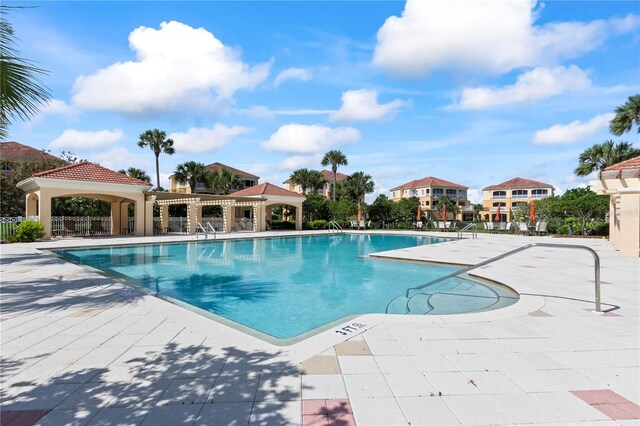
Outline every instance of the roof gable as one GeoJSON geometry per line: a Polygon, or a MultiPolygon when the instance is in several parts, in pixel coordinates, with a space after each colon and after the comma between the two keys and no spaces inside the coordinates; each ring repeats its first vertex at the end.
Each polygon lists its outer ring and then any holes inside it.
{"type": "Polygon", "coordinates": [[[553,188],[553,186],[549,184],[529,179],[517,177],[499,184],[486,187],[482,190],[489,190],[504,189],[506,190],[514,188],[553,188]]]}
{"type": "Polygon", "coordinates": [[[259,177],[250,173],[234,168],[218,162],[209,164],[204,167],[212,172],[218,172],[223,169],[229,170],[235,174],[239,176],[250,178],[257,180],[259,180],[259,177]]]}
{"type": "Polygon", "coordinates": [[[228,195],[233,196],[254,196],[267,195],[278,196],[291,197],[306,198],[305,196],[285,189],[266,182],[261,184],[246,188],[228,195]]]}
{"type": "Polygon", "coordinates": [[[46,152],[14,141],[4,142],[0,143],[0,157],[4,160],[14,160],[27,161],[43,159],[58,163],[59,164],[66,164],[67,162],[46,152]]]}
{"type": "Polygon", "coordinates": [[[106,168],[90,162],[86,161],[36,173],[31,177],[40,178],[66,180],[82,181],[104,183],[115,184],[132,185],[148,187],[153,186],[146,182],[106,168]]]}
{"type": "Polygon", "coordinates": [[[468,187],[458,184],[434,177],[429,176],[418,180],[414,180],[406,183],[397,187],[391,189],[391,191],[413,189],[427,187],[444,187],[464,189],[468,189],[468,187]]]}

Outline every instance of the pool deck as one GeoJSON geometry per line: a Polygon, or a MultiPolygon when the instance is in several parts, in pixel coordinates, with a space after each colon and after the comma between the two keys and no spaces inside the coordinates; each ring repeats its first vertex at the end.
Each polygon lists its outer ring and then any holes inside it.
{"type": "MultiPolygon", "coordinates": [[[[496,311],[448,316],[366,315],[345,322],[288,347],[274,345],[37,249],[150,242],[193,241],[195,237],[168,237],[73,239],[1,246],[0,319],[0,387],[1,425],[102,425],[125,424],[166,425],[188,424],[207,425],[285,425],[570,424],[640,425],[640,258],[622,258],[607,240],[598,239],[569,239],[482,234],[475,240],[467,239],[379,254],[398,259],[472,265],[532,241],[587,245],[597,251],[601,259],[603,313],[594,313],[593,257],[583,251],[538,247],[476,270],[476,275],[508,285],[522,294],[519,303],[496,311]]],[[[222,235],[218,238],[237,238],[297,235],[294,231],[222,235]]],[[[428,232],[419,235],[452,236],[428,232]]]]}

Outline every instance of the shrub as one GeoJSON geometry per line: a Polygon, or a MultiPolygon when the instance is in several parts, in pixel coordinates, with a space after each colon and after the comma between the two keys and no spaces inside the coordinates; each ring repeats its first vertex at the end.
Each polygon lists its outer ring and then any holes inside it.
{"type": "Polygon", "coordinates": [[[44,227],[41,223],[30,220],[25,220],[20,223],[16,229],[16,233],[11,240],[13,242],[32,242],[37,240],[43,238],[45,234],[44,227]]]}
{"type": "Polygon", "coordinates": [[[310,221],[307,225],[308,229],[317,230],[322,229],[326,229],[328,221],[324,220],[315,220],[314,221],[310,221]]]}
{"type": "Polygon", "coordinates": [[[295,230],[295,221],[287,221],[273,220],[272,223],[272,229],[289,230],[295,230]]]}

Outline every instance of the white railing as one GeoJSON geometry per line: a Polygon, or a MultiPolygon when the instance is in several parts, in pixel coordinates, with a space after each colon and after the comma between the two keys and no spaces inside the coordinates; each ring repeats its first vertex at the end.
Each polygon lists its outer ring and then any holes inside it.
{"type": "Polygon", "coordinates": [[[224,222],[223,217],[203,217],[201,222],[203,226],[207,227],[207,223],[208,224],[214,229],[218,232],[222,231],[224,227],[224,222]]]}
{"type": "Polygon", "coordinates": [[[250,218],[236,218],[235,221],[235,230],[238,231],[253,231],[253,220],[250,218]]]}
{"type": "Polygon", "coordinates": [[[52,236],[96,236],[111,235],[111,217],[93,217],[63,216],[51,217],[51,230],[52,236]]]}
{"type": "Polygon", "coordinates": [[[512,195],[511,198],[518,199],[524,199],[529,198],[529,195],[527,194],[515,194],[517,195],[512,195]]]}
{"type": "Polygon", "coordinates": [[[18,226],[22,221],[27,220],[39,221],[39,217],[37,216],[24,217],[18,216],[20,217],[0,217],[0,241],[4,241],[11,236],[14,235],[18,226]]]}
{"type": "Polygon", "coordinates": [[[549,196],[549,194],[533,194],[532,193],[531,198],[545,198],[549,196]]]}

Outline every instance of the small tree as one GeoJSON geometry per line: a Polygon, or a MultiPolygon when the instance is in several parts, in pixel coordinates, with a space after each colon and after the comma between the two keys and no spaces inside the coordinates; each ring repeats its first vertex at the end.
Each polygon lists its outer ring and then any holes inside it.
{"type": "Polygon", "coordinates": [[[343,221],[343,222],[348,220],[352,217],[357,214],[358,210],[358,205],[352,200],[346,199],[342,199],[334,202],[332,201],[328,204],[331,211],[332,217],[334,220],[343,221]]]}
{"type": "Polygon", "coordinates": [[[568,190],[556,200],[557,205],[554,208],[563,212],[565,218],[572,217],[579,219],[581,234],[588,235],[592,230],[596,221],[604,221],[606,214],[609,210],[609,197],[605,195],[598,195],[588,188],[576,188],[568,190]]]}
{"type": "Polygon", "coordinates": [[[415,220],[416,214],[417,209],[420,204],[419,198],[415,197],[411,197],[407,198],[404,198],[397,202],[393,202],[391,210],[391,215],[394,222],[411,222],[415,220]]]}
{"type": "Polygon", "coordinates": [[[303,210],[304,220],[308,222],[316,220],[326,220],[330,219],[331,215],[331,211],[328,200],[323,196],[316,194],[311,193],[306,195],[306,199],[303,203],[303,210]]]}
{"type": "Polygon", "coordinates": [[[9,241],[16,242],[32,242],[37,240],[43,238],[45,234],[44,227],[41,223],[35,221],[29,220],[25,220],[20,223],[16,229],[15,235],[9,241]]]}
{"type": "Polygon", "coordinates": [[[474,217],[474,221],[478,221],[481,220],[481,212],[483,209],[483,205],[481,204],[474,204],[473,207],[474,217]]]}
{"type": "Polygon", "coordinates": [[[197,183],[206,180],[207,172],[203,163],[193,161],[190,161],[177,165],[174,173],[174,177],[178,182],[187,183],[190,187],[191,193],[195,193],[197,183]]]}
{"type": "Polygon", "coordinates": [[[390,222],[392,218],[392,213],[394,202],[388,199],[387,195],[380,194],[368,208],[368,214],[370,219],[377,222],[390,222]]]}
{"type": "MultiPolygon", "coordinates": [[[[446,212],[453,213],[455,218],[459,210],[459,208],[456,201],[447,195],[441,196],[437,205],[437,209],[442,215],[444,207],[446,207],[446,212]]],[[[446,220],[446,217],[442,217],[441,221],[442,220],[446,220]]]]}

